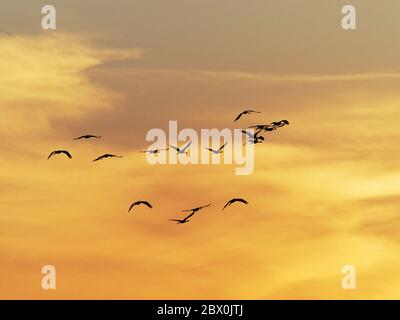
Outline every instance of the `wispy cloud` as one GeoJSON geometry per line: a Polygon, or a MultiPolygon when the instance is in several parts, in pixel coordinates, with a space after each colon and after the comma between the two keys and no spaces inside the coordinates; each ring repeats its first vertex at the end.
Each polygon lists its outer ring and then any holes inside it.
{"type": "Polygon", "coordinates": [[[105,88],[99,88],[89,80],[85,71],[111,60],[137,59],[141,57],[142,51],[138,49],[126,50],[96,48],[83,38],[71,35],[59,34],[52,36],[0,36],[0,67],[2,71],[0,78],[0,90],[2,94],[0,98],[0,130],[15,133],[19,132],[25,133],[48,127],[50,118],[78,118],[89,111],[110,107],[112,101],[118,97],[115,93],[105,88]]]}

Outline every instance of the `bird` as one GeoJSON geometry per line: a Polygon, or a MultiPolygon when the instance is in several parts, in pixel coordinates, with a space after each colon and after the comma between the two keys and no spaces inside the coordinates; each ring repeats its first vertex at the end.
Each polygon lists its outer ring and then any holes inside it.
{"type": "Polygon", "coordinates": [[[247,127],[249,128],[258,130],[267,131],[272,131],[275,129],[270,127],[272,125],[268,124],[263,124],[265,125],[258,125],[247,127]]]}
{"type": "Polygon", "coordinates": [[[72,157],[72,156],[68,151],[64,150],[58,150],[51,152],[47,159],[48,160],[54,155],[61,154],[65,154],[70,160],[72,157]]]}
{"type": "Polygon", "coordinates": [[[120,158],[124,157],[122,155],[120,156],[115,155],[111,154],[105,154],[93,160],[93,162],[105,159],[106,158],[115,157],[120,158]]]}
{"type": "Polygon", "coordinates": [[[258,130],[260,129],[264,131],[272,131],[277,129],[286,125],[289,125],[289,121],[287,120],[282,120],[278,121],[275,121],[269,124],[261,125],[250,126],[249,128],[257,129],[258,130]]]}
{"type": "Polygon", "coordinates": [[[246,110],[242,112],[235,118],[234,122],[235,122],[241,118],[243,114],[244,115],[255,113],[261,113],[261,111],[247,110],[246,110]]]}
{"type": "Polygon", "coordinates": [[[182,224],[186,223],[190,221],[189,218],[191,218],[195,213],[196,212],[192,212],[192,213],[188,215],[188,216],[183,219],[169,219],[169,221],[174,221],[178,223],[176,224],[182,224]]]}
{"type": "Polygon", "coordinates": [[[205,149],[210,151],[214,154],[218,154],[223,153],[223,150],[222,149],[227,145],[227,141],[225,144],[221,146],[218,150],[216,150],[209,148],[205,148],[205,149]]]}
{"type": "Polygon", "coordinates": [[[250,139],[243,144],[250,143],[256,144],[258,143],[262,143],[264,141],[264,137],[262,136],[258,136],[258,135],[262,130],[263,129],[259,129],[253,134],[248,131],[242,130],[242,133],[246,134],[249,138],[250,139]]]}
{"type": "Polygon", "coordinates": [[[208,207],[212,204],[210,202],[210,204],[198,207],[192,209],[182,210],[182,212],[190,212],[195,213],[202,209],[206,207],[208,207]]]}
{"type": "Polygon", "coordinates": [[[185,210],[182,210],[182,212],[191,212],[188,216],[183,219],[169,219],[170,221],[174,221],[178,223],[178,224],[182,224],[186,223],[190,221],[189,218],[193,216],[196,213],[203,208],[207,207],[211,205],[211,203],[207,205],[194,208],[185,210]]]}
{"type": "Polygon", "coordinates": [[[161,152],[159,151],[166,151],[170,149],[168,148],[166,149],[158,149],[148,150],[140,151],[138,152],[142,153],[157,154],[161,152]]]}
{"type": "Polygon", "coordinates": [[[181,148],[170,145],[170,147],[176,150],[178,154],[188,154],[188,152],[186,151],[190,146],[192,143],[192,141],[189,141],[185,147],[181,148]]]}
{"type": "Polygon", "coordinates": [[[96,138],[98,139],[102,137],[100,136],[99,136],[88,134],[89,135],[85,135],[72,139],[75,140],[88,139],[92,138],[96,138]]]}
{"type": "Polygon", "coordinates": [[[240,202],[246,204],[247,206],[248,202],[247,201],[241,198],[234,198],[230,200],[225,204],[225,205],[221,211],[222,211],[227,207],[236,202],[240,202]]]}
{"type": "Polygon", "coordinates": [[[150,208],[153,208],[153,206],[147,201],[140,200],[140,201],[133,202],[130,207],[128,211],[129,212],[131,211],[133,207],[139,205],[143,205],[141,204],[145,205],[150,208]]]}
{"type": "Polygon", "coordinates": [[[282,126],[288,125],[289,125],[289,124],[288,120],[279,120],[281,121],[276,121],[271,123],[271,126],[275,128],[284,127],[282,126]]]}

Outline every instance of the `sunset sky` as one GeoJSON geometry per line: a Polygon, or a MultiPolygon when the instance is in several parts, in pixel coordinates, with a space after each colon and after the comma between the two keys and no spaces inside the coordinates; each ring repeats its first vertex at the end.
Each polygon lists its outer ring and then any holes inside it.
{"type": "Polygon", "coordinates": [[[400,299],[400,180],[399,157],[400,81],[399,0],[337,0],[145,0],[50,0],[1,1],[0,13],[0,299],[400,299]],[[139,151],[147,148],[146,133],[153,128],[167,129],[169,120],[177,120],[179,128],[241,128],[288,118],[290,125],[265,135],[265,143],[255,146],[255,167],[252,175],[236,176],[232,165],[150,165],[139,151]],[[41,28],[41,7],[48,3],[57,8],[57,30],[46,31],[41,28]],[[357,30],[346,31],[341,28],[341,7],[348,3],[357,8],[357,30]],[[343,290],[341,268],[349,263],[357,269],[357,290],[343,290]],[[57,271],[57,289],[44,291],[41,286],[43,265],[54,265],[57,271]],[[211,205],[183,226],[168,222],[170,218],[183,217],[182,210],[210,203],[211,205]],[[234,197],[244,197],[250,205],[234,205],[221,214],[225,202],[234,197]],[[125,158],[92,163],[93,158],[105,153],[123,154],[125,158]],[[150,201],[155,208],[138,207],[128,215],[129,203],[141,199],[150,201]],[[70,150],[74,159],[58,156],[46,161],[50,152],[58,149],[70,150]],[[250,106],[263,112],[233,121],[237,114],[250,106]],[[89,133],[101,135],[103,139],[76,141],[72,138],[89,133]]]}

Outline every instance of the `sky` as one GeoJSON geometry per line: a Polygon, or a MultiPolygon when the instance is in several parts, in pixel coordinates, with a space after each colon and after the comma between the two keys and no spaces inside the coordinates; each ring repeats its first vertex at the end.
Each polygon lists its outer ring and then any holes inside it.
{"type": "Polygon", "coordinates": [[[280,0],[160,1],[51,0],[57,11],[57,30],[42,30],[41,25],[43,0],[2,1],[0,10],[0,299],[396,299],[400,298],[399,213],[400,204],[398,159],[400,82],[399,1],[280,0]],[[232,165],[150,165],[139,151],[147,148],[146,133],[153,128],[167,129],[169,120],[177,120],[179,128],[241,128],[288,118],[290,125],[265,135],[265,142],[255,146],[255,167],[252,175],[236,176],[232,165]],[[357,8],[357,30],[344,31],[341,27],[341,7],[350,3],[357,8]],[[172,223],[167,219],[181,217],[181,210],[211,203],[211,207],[205,209],[184,226],[172,223]],[[41,268],[52,264],[57,270],[57,290],[43,290],[41,268]],[[356,290],[344,290],[341,286],[343,265],[352,265],[356,268],[357,286],[356,290]],[[224,203],[234,197],[243,197],[250,203],[246,206],[238,204],[221,213],[224,203]],[[263,113],[246,116],[234,124],[233,119],[250,105],[263,113]],[[133,214],[127,212],[132,201],[149,200],[155,208],[136,207],[133,214]],[[123,158],[92,163],[93,158],[105,153],[123,154],[123,158]],[[49,152],[58,149],[68,149],[74,159],[57,156],[48,161],[49,152]],[[101,139],[75,142],[73,138],[88,133],[102,135],[101,139]]]}

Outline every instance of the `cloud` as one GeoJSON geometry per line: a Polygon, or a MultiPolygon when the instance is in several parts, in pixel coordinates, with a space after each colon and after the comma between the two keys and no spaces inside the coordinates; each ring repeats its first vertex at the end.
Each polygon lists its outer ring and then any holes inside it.
{"type": "Polygon", "coordinates": [[[90,111],[108,108],[118,97],[114,92],[97,86],[90,81],[86,73],[88,69],[93,68],[111,60],[139,59],[143,52],[138,49],[102,49],[94,47],[89,41],[78,36],[62,34],[49,36],[34,36],[30,35],[12,36],[0,35],[0,67],[3,71],[0,77],[0,90],[2,94],[0,98],[0,132],[21,133],[26,134],[48,129],[50,120],[54,118],[78,118],[90,111]]]}
{"type": "Polygon", "coordinates": [[[100,49],[82,37],[61,35],[55,36],[0,37],[0,64],[11,76],[2,76],[0,88],[5,93],[0,99],[0,133],[3,137],[0,162],[2,199],[0,212],[3,256],[2,271],[9,277],[0,283],[0,291],[5,297],[16,296],[44,297],[37,281],[41,265],[53,263],[61,270],[59,297],[65,297],[182,298],[315,297],[332,290],[338,296],[339,270],[343,264],[353,261],[364,271],[373,275],[396,249],[386,241],[388,234],[392,239],[395,228],[389,230],[390,223],[398,226],[386,211],[397,198],[398,172],[388,170],[393,160],[387,155],[396,155],[396,140],[390,140],[397,125],[394,119],[398,77],[386,74],[334,76],[306,75],[282,75],[194,70],[156,70],[125,68],[124,60],[141,58],[141,50],[100,49]],[[166,126],[168,120],[178,119],[180,127],[234,127],[288,118],[291,125],[266,136],[265,144],[256,147],[256,167],[253,176],[235,177],[231,166],[149,166],[137,149],[144,146],[146,129],[166,126]],[[179,217],[181,210],[212,201],[212,206],[197,216],[195,221],[183,227],[170,223],[169,218],[179,217]],[[262,108],[263,114],[243,118],[240,123],[232,124],[235,114],[248,104],[262,108]],[[73,160],[56,157],[50,161],[45,160],[50,150],[61,145],[72,152],[73,160]],[[242,196],[251,203],[247,206],[233,206],[222,215],[219,210],[229,198],[242,196]],[[132,214],[127,213],[129,202],[144,198],[153,203],[154,209],[139,208],[132,214]],[[71,141],[76,134],[94,130],[104,138],[94,141],[71,141]],[[124,158],[92,163],[93,158],[105,152],[123,153],[124,158]],[[389,197],[383,206],[378,197],[389,197]],[[384,106],[376,112],[374,107],[382,102],[384,106]],[[375,227],[372,215],[380,216],[375,227]],[[108,64],[117,59],[124,59],[117,64],[108,64]],[[308,288],[316,280],[320,286],[308,288]]]}

